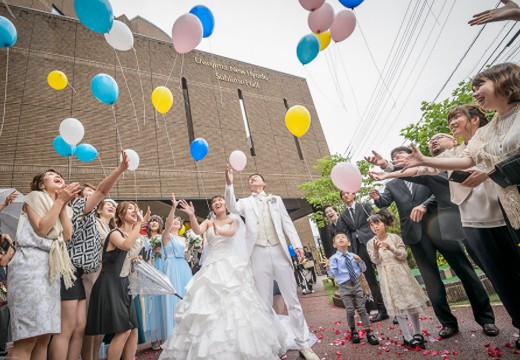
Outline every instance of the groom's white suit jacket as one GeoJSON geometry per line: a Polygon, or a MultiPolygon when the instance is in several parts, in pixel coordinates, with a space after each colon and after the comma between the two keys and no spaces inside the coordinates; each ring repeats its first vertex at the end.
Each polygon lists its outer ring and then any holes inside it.
{"type": "MultiPolygon", "coordinates": [[[[246,246],[248,258],[251,255],[258,237],[259,211],[256,204],[256,199],[252,195],[246,198],[243,198],[237,201],[234,192],[233,185],[227,185],[225,191],[225,199],[227,207],[230,213],[237,214],[245,218],[246,230],[246,246]]],[[[286,235],[294,248],[302,248],[302,245],[294,225],[288,213],[280,196],[272,195],[268,195],[266,199],[274,226],[281,246],[289,261],[292,263],[287,244],[286,235]]]]}

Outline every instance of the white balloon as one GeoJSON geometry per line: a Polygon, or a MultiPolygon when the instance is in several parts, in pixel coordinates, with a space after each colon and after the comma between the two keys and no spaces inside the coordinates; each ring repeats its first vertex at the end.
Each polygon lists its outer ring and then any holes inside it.
{"type": "MultiPolygon", "coordinates": [[[[132,171],[135,171],[139,166],[140,158],[139,160],[139,155],[134,150],[130,149],[125,149],[124,151],[128,158],[129,165],[128,169],[132,171]]],[[[120,156],[120,161],[122,161],[122,153],[120,156]]]]}
{"type": "Polygon", "coordinates": [[[358,168],[354,165],[346,162],[342,162],[335,165],[331,172],[331,179],[334,185],[341,190],[347,192],[354,193],[358,192],[362,185],[362,177],[360,172],[358,168]]]}
{"type": "Polygon", "coordinates": [[[236,150],[231,153],[229,158],[229,162],[233,169],[240,172],[241,171],[246,167],[247,161],[247,157],[242,151],[236,150]]]}
{"type": "Polygon", "coordinates": [[[109,32],[104,34],[104,36],[108,44],[117,50],[123,51],[127,51],[132,49],[134,44],[134,37],[131,31],[128,26],[124,23],[118,20],[114,20],[112,28],[109,32]]]}
{"type": "Polygon", "coordinates": [[[67,118],[60,123],[59,132],[63,139],[69,144],[73,146],[78,144],[82,140],[84,136],[84,128],[81,122],[74,118],[67,118]]]}

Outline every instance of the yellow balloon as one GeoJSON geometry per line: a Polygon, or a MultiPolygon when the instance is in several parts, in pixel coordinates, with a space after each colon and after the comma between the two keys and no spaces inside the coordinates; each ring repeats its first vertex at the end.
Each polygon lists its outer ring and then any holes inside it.
{"type": "Polygon", "coordinates": [[[169,111],[173,104],[173,96],[170,90],[163,86],[159,86],[153,90],[151,98],[153,106],[159,113],[164,114],[169,111]]]}
{"type": "Polygon", "coordinates": [[[186,228],[184,224],[183,224],[181,228],[179,229],[178,234],[178,235],[182,235],[181,236],[186,232],[186,228]]]}
{"type": "Polygon", "coordinates": [[[319,34],[314,33],[314,35],[318,38],[320,45],[320,51],[322,51],[326,49],[329,45],[331,41],[331,35],[329,31],[324,32],[319,34]]]}
{"type": "Polygon", "coordinates": [[[57,70],[54,70],[49,73],[47,78],[49,86],[54,89],[57,90],[61,90],[65,88],[68,84],[68,80],[66,75],[62,72],[57,70]]]}
{"type": "Polygon", "coordinates": [[[297,137],[301,137],[306,134],[310,126],[311,121],[311,117],[309,111],[304,107],[300,105],[295,105],[290,108],[286,113],[285,118],[285,122],[288,129],[293,135],[297,137]]]}

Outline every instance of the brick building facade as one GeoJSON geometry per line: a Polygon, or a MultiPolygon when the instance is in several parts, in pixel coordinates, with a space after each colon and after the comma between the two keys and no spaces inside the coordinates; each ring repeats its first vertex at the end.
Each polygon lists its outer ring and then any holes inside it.
{"type": "MultiPolygon", "coordinates": [[[[72,0],[9,0],[10,8],[15,17],[11,17],[4,4],[0,4],[0,14],[10,19],[18,30],[18,41],[9,51],[9,63],[6,49],[0,50],[0,69],[8,71],[5,122],[0,141],[0,187],[14,187],[25,193],[34,174],[52,166],[74,181],[98,183],[105,173],[117,165],[120,147],[116,133],[116,122],[122,147],[134,149],[140,156],[140,168],[121,179],[111,195],[117,199],[134,199],[152,204],[154,212],[162,213],[168,208],[159,202],[168,200],[173,190],[178,197],[196,200],[199,207],[206,207],[204,199],[224,192],[224,166],[232,150],[242,150],[248,157],[248,165],[242,174],[235,173],[235,192],[240,197],[248,194],[247,177],[254,172],[262,173],[268,184],[267,191],[282,195],[294,221],[310,213],[310,206],[303,200],[297,185],[310,179],[313,165],[318,159],[330,153],[305,79],[258,66],[195,50],[182,56],[175,53],[168,35],[140,16],[129,21],[124,15],[118,19],[128,24],[135,36],[134,51],[116,52],[106,42],[103,36],[87,29],[75,19],[72,0]],[[89,163],[83,163],[74,158],[69,161],[53,152],[52,141],[59,133],[59,122],[68,117],[78,118],[86,128],[83,143],[89,143],[96,147],[101,158],[89,163]],[[118,82],[120,94],[114,107],[97,102],[90,90],[90,80],[98,73],[108,73],[118,82]],[[296,104],[304,105],[310,112],[312,118],[311,129],[298,141],[286,130],[284,119],[286,108],[296,104]],[[150,100],[152,90],[158,86],[167,86],[174,95],[174,106],[165,116],[155,112],[150,100]],[[189,153],[190,140],[199,137],[206,139],[209,144],[209,154],[196,165],[189,153]],[[47,74],[53,70],[61,70],[67,75],[71,86],[61,91],[52,90],[47,83],[47,74]],[[246,134],[245,117],[251,131],[246,134]]],[[[313,241],[308,224],[297,226],[303,238],[313,241]]],[[[0,75],[0,89],[4,89],[6,76],[0,75]]]]}

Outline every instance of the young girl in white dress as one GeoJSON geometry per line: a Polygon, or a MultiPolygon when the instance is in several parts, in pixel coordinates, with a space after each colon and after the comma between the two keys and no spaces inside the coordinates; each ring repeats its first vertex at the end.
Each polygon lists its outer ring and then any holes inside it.
{"type": "Polygon", "coordinates": [[[425,348],[425,341],[421,329],[419,315],[426,306],[428,299],[418,282],[412,274],[407,262],[407,254],[403,240],[396,234],[387,233],[387,227],[393,223],[394,216],[385,210],[381,210],[368,218],[371,230],[377,235],[367,243],[367,250],[372,262],[377,265],[382,296],[389,315],[397,318],[404,340],[404,345],[413,350],[425,348]],[[408,320],[412,322],[415,335],[411,336],[408,320]]]}
{"type": "Polygon", "coordinates": [[[189,217],[193,231],[198,235],[206,233],[208,250],[203,265],[187,285],[185,298],[177,305],[175,313],[176,328],[164,345],[160,359],[188,359],[223,360],[239,359],[258,360],[279,359],[280,354],[284,354],[285,331],[275,317],[272,310],[267,307],[256,290],[249,262],[245,257],[245,225],[239,216],[227,215],[226,203],[222,196],[214,196],[211,201],[211,206],[216,218],[198,223],[193,205],[182,200],[180,204],[182,209],[189,217]]]}

